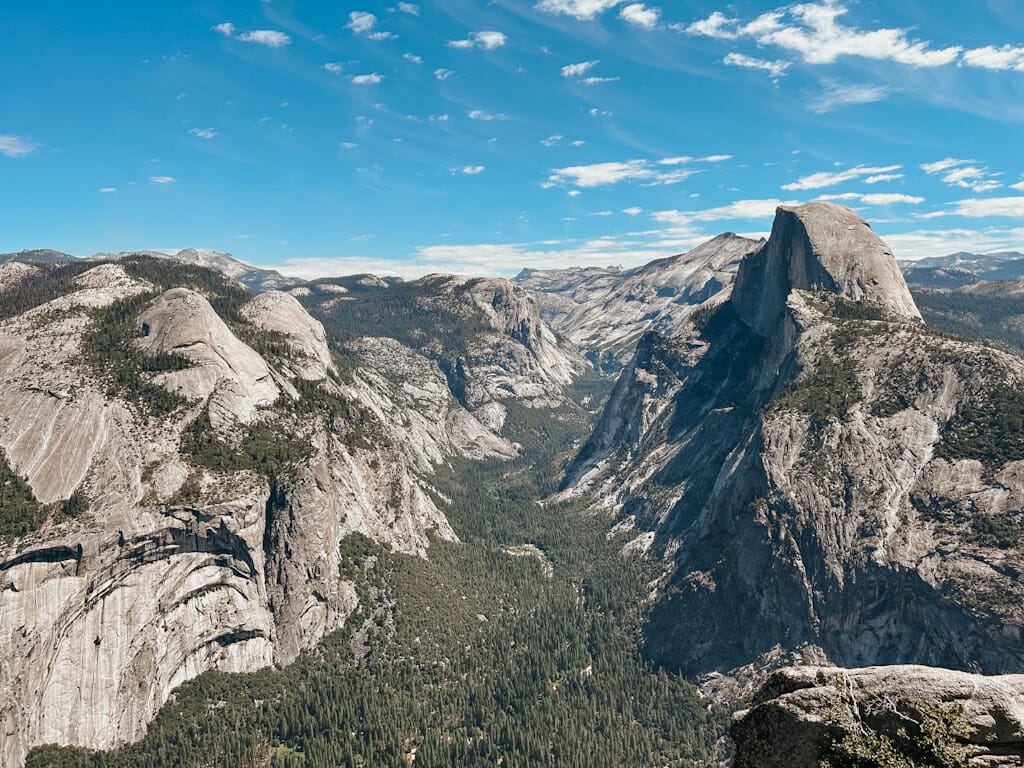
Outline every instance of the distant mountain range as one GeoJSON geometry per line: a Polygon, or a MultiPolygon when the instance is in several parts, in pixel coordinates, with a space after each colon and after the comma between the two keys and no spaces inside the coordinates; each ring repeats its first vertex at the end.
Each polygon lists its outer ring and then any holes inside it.
{"type": "Polygon", "coordinates": [[[46,264],[55,264],[82,261],[101,261],[118,260],[130,256],[143,256],[174,261],[215,270],[255,292],[286,289],[304,282],[300,279],[287,277],[274,270],[261,269],[248,264],[227,253],[202,249],[186,248],[173,253],[150,250],[114,253],[99,253],[81,258],[53,249],[29,249],[16,252],[0,254],[0,264],[10,262],[26,262],[46,264]]]}
{"type": "Polygon", "coordinates": [[[915,261],[900,261],[900,266],[908,283],[943,288],[957,288],[983,281],[999,281],[1018,280],[1024,278],[1024,253],[1012,251],[987,254],[978,254],[962,252],[940,257],[931,257],[915,261]]]}

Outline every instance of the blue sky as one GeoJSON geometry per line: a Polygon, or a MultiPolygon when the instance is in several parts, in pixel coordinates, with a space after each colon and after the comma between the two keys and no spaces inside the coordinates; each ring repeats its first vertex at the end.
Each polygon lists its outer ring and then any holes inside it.
{"type": "Polygon", "coordinates": [[[904,258],[1024,246],[1024,4],[1018,0],[820,0],[792,5],[763,1],[638,3],[626,0],[422,0],[416,4],[303,0],[186,0],[170,3],[63,0],[5,0],[0,8],[0,96],[0,251],[49,246],[79,255],[132,249],[198,247],[231,252],[243,260],[309,276],[369,271],[414,275],[430,271],[509,274],[524,266],[636,264],[684,250],[718,232],[764,233],[777,203],[832,198],[858,209],[904,258]]]}

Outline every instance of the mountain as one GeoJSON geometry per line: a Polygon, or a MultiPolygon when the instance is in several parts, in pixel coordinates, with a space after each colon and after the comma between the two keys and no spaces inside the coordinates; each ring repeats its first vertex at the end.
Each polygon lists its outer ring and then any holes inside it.
{"type": "Polygon", "coordinates": [[[672,334],[700,307],[712,307],[727,299],[741,258],[758,246],[757,242],[727,232],[703,244],[688,253],[660,260],[629,270],[586,268],[555,270],[524,270],[514,279],[518,285],[531,292],[539,304],[542,316],[553,329],[581,348],[589,358],[609,370],[617,370],[629,360],[639,338],[650,329],[668,335],[672,334]]]}
{"type": "Polygon", "coordinates": [[[30,746],[54,743],[106,748],[137,739],[174,689],[208,669],[240,672],[289,663],[359,611],[370,612],[357,595],[346,554],[365,541],[386,551],[424,556],[433,543],[457,541],[437,485],[453,461],[512,461],[521,448],[501,433],[505,412],[541,412],[545,403],[566,402],[562,390],[585,368],[539,319],[535,304],[508,282],[435,277],[415,285],[424,317],[463,319],[457,345],[394,321],[386,328],[389,290],[406,288],[378,280],[366,301],[384,313],[341,334],[309,313],[300,299],[332,321],[325,297],[344,295],[336,286],[252,294],[216,271],[171,259],[129,255],[112,262],[79,261],[56,265],[0,264],[0,555],[0,752],[3,764],[18,764],[30,746]]]}
{"type": "Polygon", "coordinates": [[[186,248],[175,252],[149,251],[124,252],[117,254],[98,253],[88,257],[92,260],[116,260],[127,257],[136,256],[171,260],[185,264],[211,269],[227,276],[254,292],[286,289],[302,283],[300,279],[287,277],[274,270],[261,269],[248,264],[227,253],[191,248],[186,248]]]}
{"type": "Polygon", "coordinates": [[[982,281],[994,281],[1017,280],[1024,278],[1024,253],[1012,251],[987,254],[976,254],[963,252],[941,257],[930,257],[914,261],[901,261],[900,265],[908,283],[939,288],[956,288],[982,281]]]}
{"type": "Polygon", "coordinates": [[[49,249],[28,249],[18,252],[6,253],[0,254],[0,263],[17,262],[32,262],[48,264],[54,264],[74,261],[75,257],[60,251],[49,249]]]}
{"type": "Polygon", "coordinates": [[[667,563],[647,633],[647,649],[655,660],[691,675],[717,675],[753,662],[799,658],[848,666],[914,663],[1001,672],[1019,669],[1024,658],[1021,638],[1023,483],[1024,361],[1014,354],[929,331],[918,311],[889,248],[851,210],[825,202],[778,210],[770,239],[742,260],[729,301],[672,337],[648,332],[618,381],[593,434],[568,469],[563,495],[593,500],[618,522],[613,530],[629,551],[647,551],[667,563]]]}

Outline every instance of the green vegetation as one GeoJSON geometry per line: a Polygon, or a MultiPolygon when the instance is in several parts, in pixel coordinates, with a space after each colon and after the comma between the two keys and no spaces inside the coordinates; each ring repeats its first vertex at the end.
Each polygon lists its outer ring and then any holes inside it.
{"type": "Polygon", "coordinates": [[[858,724],[858,729],[832,741],[826,746],[822,764],[823,768],[970,768],[969,755],[961,740],[967,733],[967,723],[961,708],[916,701],[915,708],[919,714],[909,727],[901,728],[893,738],[878,733],[864,724],[858,724]]]}
{"type": "Polygon", "coordinates": [[[213,428],[207,407],[186,428],[182,435],[181,452],[191,462],[218,472],[228,473],[249,470],[269,476],[281,474],[287,466],[309,455],[312,450],[308,443],[266,422],[259,422],[239,428],[237,439],[230,442],[224,441],[213,428]]]}
{"type": "Polygon", "coordinates": [[[1018,350],[1024,350],[1024,295],[985,295],[966,291],[944,292],[912,286],[913,297],[927,325],[931,328],[968,339],[991,342],[1018,350]]]}
{"type": "Polygon", "coordinates": [[[151,382],[148,377],[153,373],[185,369],[192,365],[184,355],[162,354],[151,356],[144,354],[131,342],[141,334],[137,324],[137,317],[152,299],[154,294],[145,293],[93,311],[91,324],[83,338],[81,363],[108,386],[108,396],[118,396],[159,416],[170,414],[187,405],[185,398],[151,382]]]}
{"type": "Polygon", "coordinates": [[[455,297],[438,299],[436,286],[428,281],[392,284],[388,287],[365,287],[350,279],[344,284],[350,291],[327,309],[321,305],[328,298],[339,298],[337,294],[321,290],[317,284],[310,285],[315,294],[302,300],[308,310],[323,322],[329,334],[340,341],[367,336],[383,336],[392,338],[409,347],[436,359],[451,359],[467,353],[470,340],[478,334],[493,332],[484,315],[468,296],[468,287],[457,287],[455,297]]]}
{"type": "Polygon", "coordinates": [[[0,539],[20,537],[39,529],[46,520],[47,510],[34,496],[28,482],[13,471],[2,451],[0,451],[0,539]]]}
{"type": "Polygon", "coordinates": [[[21,537],[39,530],[49,520],[56,523],[79,517],[89,509],[89,500],[82,491],[77,490],[66,500],[46,505],[41,504],[35,497],[27,480],[14,472],[2,451],[0,451],[0,541],[21,537]]]}
{"type": "Polygon", "coordinates": [[[990,472],[1001,467],[1007,462],[1024,459],[1024,388],[1009,382],[989,383],[985,390],[977,396],[963,399],[954,415],[944,427],[941,439],[936,448],[936,455],[950,460],[963,459],[975,459],[981,461],[990,472]]]}
{"type": "Polygon", "coordinates": [[[862,394],[854,363],[848,359],[837,360],[827,353],[822,353],[810,371],[800,375],[786,386],[771,404],[772,409],[793,410],[806,413],[813,425],[819,425],[829,420],[841,420],[845,418],[850,408],[861,399],[862,394]]]}
{"type": "Polygon", "coordinates": [[[40,270],[4,290],[0,290],[0,320],[16,316],[77,289],[73,280],[86,270],[97,266],[99,262],[74,262],[60,265],[34,265],[40,270]]]}
{"type": "Polygon", "coordinates": [[[638,650],[652,565],[619,556],[620,542],[606,540],[606,522],[570,504],[543,506],[537,501],[550,486],[551,465],[584,431],[586,416],[509,408],[509,435],[528,447],[531,456],[510,462],[457,462],[452,469],[429,479],[463,543],[432,542],[429,560],[385,552],[360,535],[343,540],[341,576],[356,581],[364,605],[343,632],[334,634],[287,668],[237,676],[209,672],[178,690],[137,745],[106,753],[48,747],[32,751],[29,768],[131,768],[267,766],[313,768],[344,766],[406,768],[414,754],[416,766],[615,768],[623,766],[704,766],[712,763],[727,714],[707,706],[683,678],[654,669],[638,650]],[[503,549],[532,544],[552,566],[550,576],[536,557],[513,557],[503,549]]]}

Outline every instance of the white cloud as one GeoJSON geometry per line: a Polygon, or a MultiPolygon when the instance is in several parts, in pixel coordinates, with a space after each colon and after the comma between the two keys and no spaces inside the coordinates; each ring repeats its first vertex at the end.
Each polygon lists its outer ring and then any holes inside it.
{"type": "Polygon", "coordinates": [[[492,50],[506,45],[507,41],[506,35],[497,31],[489,30],[491,31],[484,31],[472,32],[467,39],[459,40],[451,40],[446,44],[451,48],[468,50],[478,48],[485,50],[492,50]]]}
{"type": "Polygon", "coordinates": [[[1024,191],[1024,181],[1022,181],[1011,185],[1011,188],[1016,190],[1023,191],[1024,191]]]}
{"type": "Polygon", "coordinates": [[[972,165],[973,161],[948,157],[942,160],[931,163],[922,164],[920,168],[930,175],[941,175],[942,181],[949,185],[971,190],[977,193],[987,192],[1000,187],[1002,183],[996,178],[1002,174],[993,173],[988,168],[972,165]]]}
{"type": "Polygon", "coordinates": [[[648,7],[641,3],[632,3],[625,6],[620,10],[619,17],[628,23],[646,29],[653,29],[657,24],[661,16],[661,12],[660,8],[654,7],[648,7]]]}
{"type": "Polygon", "coordinates": [[[1024,47],[1017,47],[1005,45],[1000,48],[989,46],[965,51],[961,59],[961,65],[999,71],[1011,70],[1024,71],[1024,47]]]}
{"type": "Polygon", "coordinates": [[[653,212],[652,216],[656,221],[678,225],[687,225],[697,222],[724,221],[731,220],[765,219],[773,217],[779,206],[799,205],[798,202],[773,199],[749,199],[738,201],[722,206],[700,210],[688,211],[670,210],[653,212]]]}
{"type": "Polygon", "coordinates": [[[420,12],[420,7],[414,4],[407,2],[398,2],[398,8],[401,12],[419,17],[420,12]]]}
{"type": "Polygon", "coordinates": [[[193,128],[189,130],[189,134],[204,139],[212,139],[219,135],[217,131],[211,128],[193,128]]]}
{"type": "Polygon", "coordinates": [[[761,46],[773,46],[793,53],[809,64],[830,64],[844,57],[859,57],[868,59],[892,61],[916,67],[937,67],[956,62],[962,47],[933,48],[929,42],[908,38],[908,30],[895,28],[860,29],[843,25],[838,19],[848,13],[848,8],[835,0],[820,2],[799,3],[764,13],[747,23],[728,18],[719,12],[692,24],[685,30],[690,34],[722,39],[751,39],[761,46]]]}
{"type": "Polygon", "coordinates": [[[11,158],[19,158],[29,154],[37,149],[38,145],[24,138],[13,135],[0,135],[0,153],[11,158]]]}
{"type": "Polygon", "coordinates": [[[455,74],[455,72],[449,69],[443,68],[439,68],[434,70],[434,75],[436,79],[441,81],[445,80],[449,78],[455,74]]]}
{"type": "Polygon", "coordinates": [[[343,68],[341,64],[332,62],[327,63],[323,64],[323,69],[329,73],[336,75],[341,74],[343,68]]]}
{"type": "Polygon", "coordinates": [[[871,185],[881,183],[898,180],[904,178],[905,174],[879,174],[877,175],[870,176],[864,179],[864,183],[871,185]]]}
{"type": "Polygon", "coordinates": [[[850,84],[834,83],[826,86],[822,92],[811,99],[807,106],[809,110],[818,114],[822,114],[836,110],[843,107],[866,104],[881,101],[888,97],[892,92],[891,87],[862,84],[850,84]]]}
{"type": "Polygon", "coordinates": [[[503,113],[490,113],[483,110],[475,109],[467,112],[467,115],[470,119],[482,121],[500,121],[507,120],[508,116],[503,113]]]}
{"type": "Polygon", "coordinates": [[[539,0],[536,6],[538,10],[557,15],[566,15],[581,20],[589,20],[606,11],[619,5],[624,0],[539,0]]]}
{"type": "Polygon", "coordinates": [[[350,22],[345,26],[356,34],[364,34],[368,33],[376,26],[377,18],[374,14],[360,11],[354,11],[349,14],[350,22]]]}
{"type": "Polygon", "coordinates": [[[723,60],[723,64],[762,71],[768,73],[771,77],[776,78],[784,76],[787,70],[792,65],[788,62],[777,60],[773,61],[761,59],[734,52],[728,54],[723,60]]]}
{"type": "Polygon", "coordinates": [[[699,172],[694,169],[686,168],[667,171],[659,170],[657,165],[644,160],[631,160],[623,162],[610,162],[553,169],[552,173],[542,186],[546,188],[569,185],[581,188],[591,188],[612,185],[627,181],[639,182],[649,186],[671,184],[680,182],[699,172]]]}
{"type": "Polygon", "coordinates": [[[481,173],[485,170],[485,166],[481,165],[477,165],[473,166],[466,166],[461,169],[461,173],[467,175],[476,175],[481,173]]]}
{"type": "Polygon", "coordinates": [[[1024,228],[1008,229],[991,228],[980,230],[956,228],[952,229],[934,229],[883,235],[899,259],[914,260],[960,252],[982,253],[1019,249],[1024,241],[1024,228]]]}
{"type": "Polygon", "coordinates": [[[696,21],[684,29],[687,33],[697,36],[703,36],[720,39],[735,39],[739,36],[735,29],[738,23],[736,20],[730,19],[720,12],[714,11],[707,19],[696,21]]]}
{"type": "Polygon", "coordinates": [[[957,201],[952,210],[935,212],[923,215],[922,218],[935,218],[943,216],[954,215],[973,218],[1000,217],[1024,218],[1024,196],[1016,196],[1012,197],[988,198],[978,199],[974,198],[957,201]]]}
{"type": "Polygon", "coordinates": [[[292,42],[290,36],[282,32],[273,30],[254,30],[239,34],[234,24],[230,22],[224,22],[214,26],[212,30],[225,37],[233,38],[243,42],[253,43],[275,48],[286,46],[292,42]]]}
{"type": "Polygon", "coordinates": [[[368,34],[368,38],[374,40],[380,41],[381,40],[397,39],[397,35],[391,32],[387,31],[379,31],[368,34]]]}
{"type": "Polygon", "coordinates": [[[886,206],[896,204],[906,204],[917,205],[925,201],[926,198],[897,193],[870,193],[866,194],[856,193],[844,193],[832,195],[822,195],[817,199],[824,200],[858,201],[866,205],[877,206],[886,206]]]}
{"type": "Polygon", "coordinates": [[[345,150],[349,150],[357,148],[358,144],[353,142],[345,141],[347,142],[342,142],[340,146],[345,150]]]}
{"type": "Polygon", "coordinates": [[[150,176],[150,181],[157,184],[166,184],[173,183],[177,180],[173,177],[169,176],[150,176]]]}
{"type": "Polygon", "coordinates": [[[623,213],[630,216],[636,216],[643,213],[643,209],[639,207],[631,207],[623,209],[622,212],[623,213]]]}
{"type": "Polygon", "coordinates": [[[109,194],[110,193],[115,193],[118,191],[116,187],[104,187],[97,190],[101,193],[109,194]]]}
{"type": "Polygon", "coordinates": [[[543,145],[547,147],[551,147],[555,146],[561,142],[564,136],[557,134],[556,135],[552,135],[540,141],[543,145]]]}
{"type": "Polygon", "coordinates": [[[619,81],[620,77],[598,77],[594,76],[581,79],[579,83],[583,85],[591,86],[619,81]]]}
{"type": "Polygon", "coordinates": [[[422,64],[423,60],[421,56],[414,54],[410,53],[406,53],[402,55],[404,59],[416,64],[422,64]]]}
{"type": "Polygon", "coordinates": [[[900,170],[902,166],[896,165],[881,167],[870,167],[861,165],[843,171],[833,172],[818,172],[802,177],[796,181],[782,186],[782,189],[789,191],[818,189],[837,185],[852,180],[882,174],[887,174],[893,171],[900,170]]]}
{"type": "Polygon", "coordinates": [[[384,79],[384,75],[377,73],[370,73],[350,77],[351,83],[359,85],[367,85],[378,84],[384,79]]]}
{"type": "Polygon", "coordinates": [[[275,48],[286,46],[290,44],[291,40],[290,36],[279,31],[271,30],[253,30],[239,35],[235,38],[241,41],[264,45],[268,47],[275,48]]]}
{"type": "Polygon", "coordinates": [[[568,65],[561,67],[561,76],[567,78],[576,77],[580,77],[595,66],[601,62],[598,60],[591,60],[568,65]]]}
{"type": "Polygon", "coordinates": [[[954,167],[974,162],[970,160],[965,160],[948,157],[945,159],[931,163],[921,164],[920,168],[929,174],[936,174],[954,167]]]}

